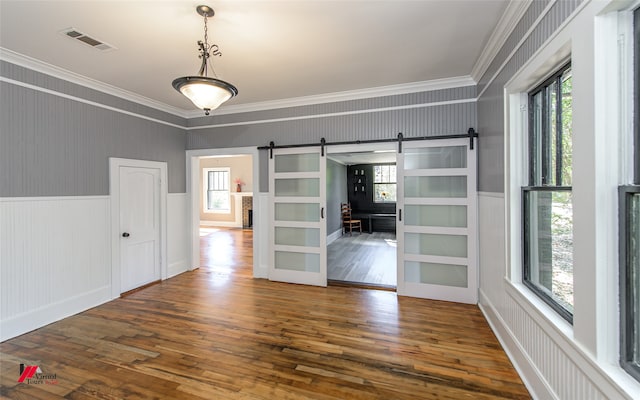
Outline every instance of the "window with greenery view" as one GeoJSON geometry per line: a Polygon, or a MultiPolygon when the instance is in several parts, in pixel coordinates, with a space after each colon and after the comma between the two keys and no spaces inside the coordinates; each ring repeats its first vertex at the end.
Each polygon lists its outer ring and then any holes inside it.
{"type": "MultiPolygon", "coordinates": [[[[635,62],[634,69],[634,135],[633,158],[634,162],[633,183],[619,187],[619,220],[620,232],[619,236],[620,252],[620,313],[621,349],[621,365],[627,372],[640,381],[640,115],[640,61],[635,62]]],[[[635,59],[640,60],[640,10],[634,10],[634,43],[635,59]]]]}
{"type": "Polygon", "coordinates": [[[551,306],[565,319],[572,323],[573,315],[573,242],[572,179],[572,78],[571,67],[568,63],[548,79],[529,93],[529,185],[522,188],[523,202],[523,222],[524,226],[523,239],[523,278],[524,284],[551,306]]]}
{"type": "Polygon", "coordinates": [[[375,165],[373,169],[374,173],[373,192],[374,198],[374,202],[396,202],[396,165],[375,165]]]}
{"type": "Polygon", "coordinates": [[[230,187],[229,176],[230,173],[229,168],[207,168],[203,170],[204,176],[206,193],[205,198],[205,211],[214,212],[230,212],[230,194],[229,185],[230,187]]]}

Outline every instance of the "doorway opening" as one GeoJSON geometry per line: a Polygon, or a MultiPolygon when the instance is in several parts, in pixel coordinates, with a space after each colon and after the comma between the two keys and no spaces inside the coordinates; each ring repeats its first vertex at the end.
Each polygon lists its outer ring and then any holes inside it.
{"type": "Polygon", "coordinates": [[[371,287],[390,290],[395,290],[397,285],[396,194],[396,151],[393,145],[384,144],[372,146],[359,145],[356,152],[349,146],[336,146],[327,155],[327,230],[328,234],[327,247],[327,279],[332,284],[371,287]],[[358,222],[354,225],[357,229],[346,228],[342,210],[345,204],[350,211],[350,218],[358,222]]]}
{"type": "MultiPolygon", "coordinates": [[[[226,149],[193,150],[187,152],[187,162],[190,199],[191,231],[191,268],[207,267],[215,276],[222,278],[231,276],[230,268],[240,267],[256,277],[257,262],[256,249],[254,245],[254,229],[258,227],[255,210],[259,207],[259,183],[258,154],[256,148],[230,148],[226,149]]],[[[260,236],[256,231],[256,243],[260,236]]]]}
{"type": "MultiPolygon", "coordinates": [[[[474,150],[474,136],[471,129],[470,134],[464,136],[432,137],[438,141],[417,138],[400,143],[396,155],[396,216],[389,212],[395,221],[397,230],[396,290],[399,295],[476,304],[477,300],[478,275],[477,270],[477,242],[476,157],[474,150]]],[[[327,145],[324,141],[319,145],[271,146],[268,151],[270,199],[269,207],[273,212],[268,221],[275,229],[269,252],[270,260],[268,275],[270,280],[292,283],[326,286],[328,282],[327,244],[343,236],[340,208],[349,197],[339,193],[334,197],[334,188],[344,187],[339,178],[345,173],[332,173],[326,165],[346,165],[328,160],[335,154],[364,152],[364,143],[327,145]],[[337,217],[337,226],[328,219],[337,217]]],[[[375,143],[382,147],[370,145],[365,152],[379,152],[396,151],[395,142],[375,143]]],[[[379,192],[372,187],[364,189],[376,197],[379,192]]],[[[365,218],[372,219],[378,213],[369,213],[365,218]]],[[[366,181],[374,173],[365,173],[366,181]]],[[[357,175],[362,177],[362,168],[357,175]]]]}

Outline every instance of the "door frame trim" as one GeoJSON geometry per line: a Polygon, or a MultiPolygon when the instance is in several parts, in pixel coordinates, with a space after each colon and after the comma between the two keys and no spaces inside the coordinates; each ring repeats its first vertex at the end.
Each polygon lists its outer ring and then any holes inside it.
{"type": "Polygon", "coordinates": [[[164,281],[167,277],[167,267],[168,263],[167,250],[167,198],[168,192],[167,163],[163,162],[143,160],[109,157],[109,164],[110,199],[111,217],[111,267],[111,297],[116,298],[120,297],[121,291],[121,275],[120,254],[121,250],[120,241],[120,176],[119,171],[120,167],[147,168],[156,169],[160,169],[160,279],[164,281]]]}

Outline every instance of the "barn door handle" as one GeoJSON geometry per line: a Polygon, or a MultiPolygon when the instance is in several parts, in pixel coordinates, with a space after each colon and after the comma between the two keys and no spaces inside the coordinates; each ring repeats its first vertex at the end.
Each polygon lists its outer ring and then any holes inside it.
{"type": "Polygon", "coordinates": [[[402,209],[399,209],[399,221],[402,221],[402,209]]]}
{"type": "Polygon", "coordinates": [[[124,232],[122,235],[122,237],[127,238],[131,235],[127,232],[124,232]]]}
{"type": "Polygon", "coordinates": [[[321,219],[324,219],[324,207],[321,207],[321,219]]]}

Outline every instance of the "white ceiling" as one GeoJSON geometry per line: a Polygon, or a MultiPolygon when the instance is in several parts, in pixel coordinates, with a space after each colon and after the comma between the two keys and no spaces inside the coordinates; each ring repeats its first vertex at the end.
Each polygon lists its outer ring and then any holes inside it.
{"type": "Polygon", "coordinates": [[[237,86],[240,94],[227,104],[238,105],[458,77],[470,76],[494,29],[508,5],[509,0],[437,0],[329,1],[321,0],[259,1],[229,0],[221,1],[188,0],[154,1],[62,1],[0,0],[0,46],[11,51],[153,100],[185,112],[196,108],[170,85],[172,80],[180,76],[197,74],[199,66],[196,42],[203,39],[203,19],[194,11],[197,4],[207,4],[215,9],[216,15],[208,21],[210,43],[219,44],[223,57],[214,57],[214,66],[218,77],[237,86]],[[72,26],[88,35],[114,46],[116,50],[102,52],[57,32],[72,26]]]}

